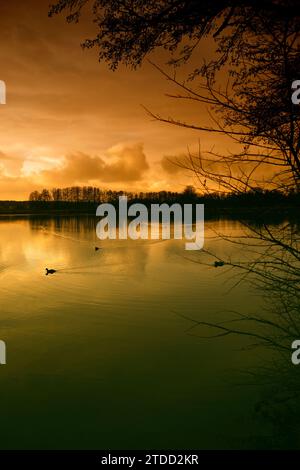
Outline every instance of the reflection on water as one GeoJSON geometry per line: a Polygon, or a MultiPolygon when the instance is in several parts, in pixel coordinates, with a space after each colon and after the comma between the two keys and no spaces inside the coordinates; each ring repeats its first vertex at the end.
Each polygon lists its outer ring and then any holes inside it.
{"type": "MultiPolygon", "coordinates": [[[[240,351],[248,343],[240,337],[223,338],[216,341],[200,339],[187,333],[191,323],[181,315],[203,320],[219,321],[224,310],[255,311],[262,308],[262,300],[241,285],[231,292],[227,282],[231,275],[209,266],[202,266],[188,260],[183,241],[99,241],[95,234],[95,218],[56,217],[2,220],[0,226],[0,337],[7,345],[7,365],[0,368],[0,389],[1,409],[0,448],[188,448],[248,448],[254,437],[268,431],[266,423],[258,423],[253,414],[260,391],[254,387],[239,386],[240,372],[258,364],[261,359],[256,351],[240,351]],[[45,267],[58,269],[55,275],[45,276],[45,267]],[[95,245],[101,245],[101,250],[95,252],[95,245]]],[[[213,238],[213,229],[236,233],[240,230],[237,222],[224,221],[206,223],[206,247],[216,246],[220,254],[237,249],[213,238]]]]}

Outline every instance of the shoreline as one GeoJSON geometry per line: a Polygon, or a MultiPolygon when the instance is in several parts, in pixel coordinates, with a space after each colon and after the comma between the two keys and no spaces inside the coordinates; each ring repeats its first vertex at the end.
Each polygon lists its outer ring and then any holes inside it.
{"type": "MultiPolygon", "coordinates": [[[[300,206],[288,204],[265,205],[249,206],[214,206],[204,203],[204,207],[205,219],[213,219],[217,218],[232,219],[244,218],[255,219],[260,221],[263,217],[280,219],[289,218],[300,220],[300,206]]],[[[99,204],[92,204],[87,207],[74,207],[74,205],[68,209],[64,207],[63,209],[45,207],[28,209],[28,202],[23,210],[19,206],[14,209],[11,207],[4,210],[0,207],[0,219],[10,218],[51,217],[96,217],[96,209],[99,204]]],[[[118,215],[117,206],[116,209],[118,215]]]]}

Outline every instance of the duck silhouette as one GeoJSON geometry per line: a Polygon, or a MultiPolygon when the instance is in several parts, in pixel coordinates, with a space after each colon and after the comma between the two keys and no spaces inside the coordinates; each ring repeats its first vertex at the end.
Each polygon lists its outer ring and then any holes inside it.
{"type": "Polygon", "coordinates": [[[46,275],[52,274],[56,273],[56,270],[55,269],[51,269],[45,268],[46,270],[46,275]]]}
{"type": "Polygon", "coordinates": [[[222,261],[215,261],[214,263],[214,267],[221,267],[225,265],[226,264],[222,261]]]}

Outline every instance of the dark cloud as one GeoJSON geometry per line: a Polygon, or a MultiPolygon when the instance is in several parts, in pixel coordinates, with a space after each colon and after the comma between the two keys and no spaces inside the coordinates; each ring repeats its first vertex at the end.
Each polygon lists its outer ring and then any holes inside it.
{"type": "Polygon", "coordinates": [[[183,156],[164,156],[161,160],[160,162],[161,166],[165,172],[171,175],[182,173],[184,169],[188,166],[188,159],[186,156],[182,155],[183,156]]]}

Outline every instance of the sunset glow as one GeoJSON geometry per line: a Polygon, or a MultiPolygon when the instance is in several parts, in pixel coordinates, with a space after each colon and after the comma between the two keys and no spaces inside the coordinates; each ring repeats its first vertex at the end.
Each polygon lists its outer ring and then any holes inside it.
{"type": "MultiPolygon", "coordinates": [[[[7,87],[7,104],[0,107],[0,199],[27,199],[30,191],[58,185],[91,184],[104,188],[131,190],[181,190],[192,181],[192,175],[181,171],[169,162],[174,156],[183,155],[187,152],[187,146],[197,149],[199,137],[204,148],[210,148],[217,143],[214,136],[155,122],[149,117],[141,105],[161,113],[179,115],[181,119],[188,115],[189,119],[197,121],[206,114],[202,107],[173,102],[163,95],[173,89],[149,63],[134,71],[122,67],[115,72],[109,71],[106,65],[98,63],[95,51],[82,51],[79,42],[90,34],[90,22],[83,20],[77,25],[66,25],[63,17],[47,18],[48,2],[30,0],[25,4],[15,1],[0,4],[1,53],[1,79],[5,80],[7,87]]],[[[163,65],[166,58],[160,53],[154,56],[155,61],[163,65]]]]}

